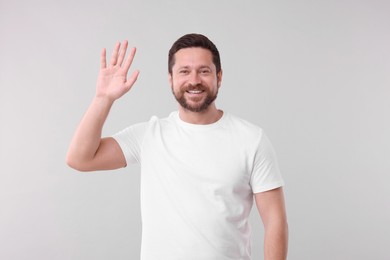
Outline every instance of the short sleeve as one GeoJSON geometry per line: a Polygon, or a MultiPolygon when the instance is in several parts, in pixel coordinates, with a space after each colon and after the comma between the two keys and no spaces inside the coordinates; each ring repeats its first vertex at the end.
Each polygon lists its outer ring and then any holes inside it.
{"type": "Polygon", "coordinates": [[[274,149],[270,141],[264,132],[265,131],[261,131],[260,137],[254,159],[254,164],[252,169],[251,178],[250,182],[253,193],[257,193],[266,191],[274,189],[283,186],[284,184],[277,161],[274,149]]]}
{"type": "Polygon", "coordinates": [[[127,164],[141,163],[141,149],[142,141],[146,131],[148,123],[146,121],[145,123],[141,123],[130,126],[117,133],[112,136],[118,143],[121,148],[124,155],[126,159],[127,164]]]}

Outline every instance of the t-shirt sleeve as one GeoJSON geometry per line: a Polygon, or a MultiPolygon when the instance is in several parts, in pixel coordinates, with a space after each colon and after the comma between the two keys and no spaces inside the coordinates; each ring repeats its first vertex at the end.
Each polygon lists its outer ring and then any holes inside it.
{"type": "Polygon", "coordinates": [[[111,136],[116,140],[121,148],[124,155],[126,159],[127,164],[141,163],[141,147],[142,143],[147,127],[148,123],[147,122],[141,123],[130,126],[111,136]]]}
{"type": "Polygon", "coordinates": [[[252,189],[253,193],[257,193],[266,191],[274,189],[283,186],[284,184],[277,161],[276,157],[275,152],[271,143],[265,133],[261,130],[260,137],[255,155],[253,168],[250,182],[252,189]]]}

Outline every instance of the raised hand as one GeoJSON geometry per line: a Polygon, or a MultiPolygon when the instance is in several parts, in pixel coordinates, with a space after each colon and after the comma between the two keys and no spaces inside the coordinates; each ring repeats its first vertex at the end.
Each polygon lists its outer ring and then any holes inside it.
{"type": "Polygon", "coordinates": [[[134,58],[136,50],[135,48],[132,48],[126,60],[125,58],[128,42],[124,41],[121,48],[120,42],[117,43],[111,56],[109,64],[107,66],[106,59],[106,49],[103,49],[101,53],[100,70],[97,82],[96,95],[98,97],[102,97],[107,98],[112,102],[119,98],[129,91],[137,79],[139,72],[138,70],[133,72],[130,78],[127,78],[127,74],[134,58]]]}

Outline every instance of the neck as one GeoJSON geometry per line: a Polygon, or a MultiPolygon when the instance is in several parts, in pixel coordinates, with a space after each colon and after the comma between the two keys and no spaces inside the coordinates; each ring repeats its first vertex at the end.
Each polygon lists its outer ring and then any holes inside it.
{"type": "Polygon", "coordinates": [[[184,121],[185,122],[193,124],[211,124],[216,122],[222,117],[223,113],[223,111],[219,110],[214,106],[216,105],[211,105],[204,111],[198,112],[194,112],[187,110],[180,106],[179,107],[179,113],[180,119],[184,121]]]}

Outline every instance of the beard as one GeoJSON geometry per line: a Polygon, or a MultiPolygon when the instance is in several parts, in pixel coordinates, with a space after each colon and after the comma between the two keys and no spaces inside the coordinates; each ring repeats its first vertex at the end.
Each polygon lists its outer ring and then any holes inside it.
{"type": "Polygon", "coordinates": [[[218,87],[216,92],[212,93],[206,88],[202,85],[200,84],[196,86],[188,86],[179,90],[178,93],[174,93],[173,85],[172,88],[172,92],[176,100],[177,100],[181,107],[192,112],[202,112],[206,110],[215,100],[217,98],[218,92],[218,87]],[[206,97],[198,100],[193,101],[189,101],[185,96],[185,92],[189,90],[201,90],[205,92],[206,92],[206,97]]]}

